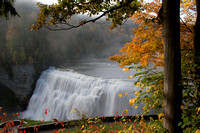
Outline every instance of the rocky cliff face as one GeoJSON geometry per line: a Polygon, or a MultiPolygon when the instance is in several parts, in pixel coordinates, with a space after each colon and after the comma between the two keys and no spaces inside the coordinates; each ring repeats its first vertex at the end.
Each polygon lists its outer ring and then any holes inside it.
{"type": "MultiPolygon", "coordinates": [[[[31,65],[26,65],[22,66],[14,66],[12,67],[12,71],[13,77],[11,78],[3,68],[0,68],[0,85],[3,86],[8,89],[6,89],[7,90],[14,92],[15,96],[18,98],[21,103],[26,104],[28,103],[29,98],[31,95],[33,90],[33,86],[36,80],[35,77],[35,71],[33,66],[31,65]]],[[[0,92],[5,90],[5,89],[2,89],[1,90],[2,86],[0,89],[0,92]]]]}

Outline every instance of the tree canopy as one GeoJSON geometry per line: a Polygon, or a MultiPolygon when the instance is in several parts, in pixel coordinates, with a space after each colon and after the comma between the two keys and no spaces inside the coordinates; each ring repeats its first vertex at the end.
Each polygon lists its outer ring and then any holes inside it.
{"type": "Polygon", "coordinates": [[[0,17],[5,17],[7,19],[9,18],[9,14],[11,16],[19,16],[19,15],[13,5],[14,5],[14,1],[16,0],[1,0],[0,3],[0,17]]]}
{"type": "MultiPolygon", "coordinates": [[[[136,12],[133,16],[134,23],[139,25],[133,29],[135,35],[132,41],[128,43],[120,50],[120,54],[110,57],[111,60],[119,62],[121,67],[125,67],[124,70],[129,70],[133,68],[139,70],[143,69],[144,72],[140,71],[139,73],[131,75],[130,78],[134,77],[139,76],[138,80],[135,84],[141,87],[140,91],[134,94],[137,96],[129,101],[130,105],[137,106],[141,103],[146,103],[143,109],[148,112],[150,108],[156,109],[163,105],[164,99],[164,91],[163,93],[164,85],[164,76],[163,72],[151,71],[158,67],[164,67],[164,51],[163,47],[165,46],[163,39],[163,26],[157,18],[161,4],[160,0],[156,0],[149,3],[143,3],[141,6],[145,8],[145,12],[136,12]],[[129,67],[133,64],[138,64],[141,66],[133,67],[129,67]],[[145,89],[146,86],[149,89],[145,89]]],[[[175,62],[181,61],[181,82],[179,87],[177,86],[174,93],[179,93],[178,98],[179,96],[179,104],[181,99],[181,105],[177,105],[176,110],[182,109],[183,113],[179,113],[179,115],[182,114],[182,123],[180,119],[179,121],[179,126],[181,126],[183,130],[190,131],[196,131],[199,127],[200,116],[198,112],[200,111],[198,100],[200,95],[199,93],[198,84],[199,77],[197,71],[196,71],[199,66],[195,61],[195,58],[199,59],[198,55],[194,55],[194,53],[198,53],[197,50],[194,45],[195,40],[193,40],[195,31],[194,32],[193,26],[198,23],[196,22],[197,12],[196,5],[195,1],[181,1],[180,5],[181,11],[180,9],[181,18],[178,17],[180,24],[180,38],[178,38],[181,44],[180,49],[176,50],[181,52],[181,58],[175,62]],[[193,127],[188,127],[189,123],[193,123],[193,127]],[[181,97],[180,94],[182,94],[183,100],[181,97]]],[[[168,58],[173,55],[171,51],[168,51],[168,58]]],[[[178,70],[172,73],[180,73],[180,65],[178,70]]],[[[159,116],[159,118],[166,115],[161,113],[159,116]]],[[[178,59],[178,55],[174,57],[178,59]]],[[[173,33],[168,33],[169,36],[173,33]]],[[[199,44],[200,43],[196,42],[195,44],[199,44]]],[[[165,62],[166,65],[169,62],[165,62]]],[[[172,65],[172,61],[169,65],[172,65]]],[[[172,124],[177,126],[178,124],[172,124]]],[[[179,35],[179,33],[175,34],[179,35]]],[[[175,79],[179,79],[179,77],[175,79]]]]}
{"type": "Polygon", "coordinates": [[[102,18],[105,16],[107,21],[108,20],[112,21],[112,25],[111,28],[113,28],[117,26],[118,25],[122,25],[124,20],[125,20],[131,17],[133,13],[139,9],[140,9],[141,5],[139,1],[137,0],[58,0],[58,4],[46,5],[47,4],[38,3],[39,9],[40,7],[40,12],[37,19],[36,24],[32,25],[31,28],[35,30],[39,29],[43,27],[47,28],[51,30],[70,30],[68,29],[76,28],[88,23],[93,23],[102,18]],[[81,15],[80,14],[84,15],[88,15],[92,18],[88,20],[84,19],[78,23],[77,24],[71,23],[70,22],[73,16],[77,15],[81,15]]]}

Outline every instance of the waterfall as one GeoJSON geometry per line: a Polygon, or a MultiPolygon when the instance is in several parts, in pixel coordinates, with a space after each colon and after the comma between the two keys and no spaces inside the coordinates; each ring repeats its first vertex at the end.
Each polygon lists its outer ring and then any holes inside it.
{"type": "Polygon", "coordinates": [[[118,79],[104,79],[102,78],[89,76],[71,71],[64,71],[53,69],[48,69],[42,73],[40,77],[37,82],[36,87],[30,100],[28,107],[26,111],[21,113],[21,117],[36,120],[51,120],[55,118],[59,120],[76,119],[80,118],[76,113],[72,113],[72,109],[76,109],[85,114],[89,117],[104,116],[116,116],[116,112],[122,113],[125,109],[129,109],[128,115],[133,115],[141,113],[141,106],[137,109],[133,108],[129,105],[129,99],[134,97],[134,89],[138,89],[132,84],[134,83],[129,81],[118,79]],[[117,96],[121,93],[122,94],[128,93],[128,95],[121,97],[117,96]],[[47,108],[47,114],[44,113],[47,108]]]}

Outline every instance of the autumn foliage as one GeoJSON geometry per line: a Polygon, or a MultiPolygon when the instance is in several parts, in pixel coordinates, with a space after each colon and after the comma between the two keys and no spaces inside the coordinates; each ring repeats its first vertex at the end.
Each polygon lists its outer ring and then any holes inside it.
{"type": "Polygon", "coordinates": [[[121,54],[110,57],[110,59],[114,61],[118,61],[120,63],[120,67],[125,67],[123,66],[129,65],[133,63],[136,64],[140,63],[142,67],[143,66],[147,66],[149,63],[153,63],[157,66],[163,66],[163,48],[162,31],[162,27],[160,23],[159,24],[159,19],[157,18],[157,14],[159,11],[161,4],[158,0],[157,0],[150,3],[143,3],[142,6],[145,10],[140,10],[135,13],[132,17],[132,18],[134,20],[133,24],[139,25],[133,29],[134,38],[133,36],[132,42],[126,43],[124,47],[121,48],[120,52],[121,54]]]}
{"type": "MultiPolygon", "coordinates": [[[[163,100],[164,96],[163,91],[164,82],[163,84],[164,75],[163,70],[164,63],[163,30],[161,23],[161,19],[158,17],[161,6],[161,0],[154,0],[150,2],[125,0],[121,2],[117,0],[117,5],[112,5],[109,0],[101,7],[102,1],[89,1],[89,3],[74,3],[70,1],[59,1],[59,5],[55,4],[48,6],[40,3],[38,4],[41,12],[38,17],[36,24],[31,26],[31,29],[37,30],[43,27],[49,28],[49,26],[57,26],[58,29],[50,29],[53,30],[59,30],[76,28],[90,22],[94,22],[97,20],[88,21],[84,20],[76,25],[72,25],[68,22],[74,14],[87,13],[89,16],[98,15],[98,11],[105,11],[107,16],[113,23],[112,27],[116,27],[117,24],[121,25],[123,20],[128,18],[132,13],[133,24],[137,25],[133,30],[134,37],[131,42],[126,43],[124,47],[121,47],[120,54],[110,57],[111,60],[120,63],[120,67],[124,67],[123,71],[134,69],[138,72],[129,76],[130,80],[135,77],[137,78],[135,85],[140,88],[139,90],[134,92],[133,98],[129,100],[129,104],[136,109],[141,104],[143,104],[143,109],[146,114],[148,114],[152,108],[158,113],[158,120],[160,124],[147,126],[142,120],[139,126],[138,132],[146,132],[142,129],[155,128],[161,127],[163,131],[162,125],[163,117],[165,117],[163,113],[163,100]],[[67,12],[63,12],[67,5],[70,10],[67,12]],[[61,24],[70,27],[68,28],[62,28],[61,24]],[[114,9],[121,9],[118,11],[114,9]],[[80,4],[82,6],[76,6],[80,4]]],[[[194,31],[193,28],[195,24],[197,15],[196,2],[193,0],[181,0],[181,5],[180,32],[181,54],[181,64],[183,95],[182,105],[179,107],[183,110],[182,116],[182,120],[179,124],[185,132],[200,132],[199,122],[200,124],[200,106],[196,101],[200,94],[198,90],[199,82],[195,77],[195,67],[196,67],[194,59],[195,58],[193,36],[194,31]]],[[[137,129],[134,123],[130,129],[130,127],[124,132],[133,131],[137,129]]],[[[126,96],[127,93],[123,94],[119,94],[119,97],[126,96]]],[[[90,126],[88,126],[89,131],[94,129],[90,126]]],[[[84,131],[85,125],[80,128],[84,131]]],[[[49,111],[46,109],[45,114],[49,111]]],[[[10,33],[7,33],[8,38],[10,33]]]]}
{"type": "MultiPolygon", "coordinates": [[[[131,78],[138,77],[138,79],[135,83],[135,85],[141,88],[140,90],[135,92],[135,97],[129,100],[129,104],[135,107],[142,103],[144,104],[143,110],[147,113],[152,109],[163,111],[163,90],[164,82],[163,84],[164,75],[162,69],[164,66],[164,56],[162,27],[160,18],[158,17],[159,11],[161,7],[161,0],[155,0],[148,3],[143,2],[142,5],[143,9],[138,11],[132,16],[133,24],[139,25],[133,29],[134,36],[131,42],[126,43],[124,47],[121,47],[120,54],[110,57],[111,60],[120,63],[120,67],[124,67],[124,71],[135,69],[139,72],[128,77],[131,78]]],[[[200,121],[200,116],[199,112],[200,108],[197,102],[197,98],[200,94],[197,89],[198,85],[198,79],[195,79],[195,70],[194,51],[193,34],[194,32],[193,27],[196,21],[196,2],[192,0],[182,0],[180,4],[181,4],[180,32],[181,54],[182,87],[184,87],[183,94],[183,100],[182,104],[180,108],[183,110],[182,119],[183,121],[178,124],[187,132],[196,131],[200,128],[198,124],[200,121]],[[191,124],[190,123],[194,124],[191,126],[187,126],[191,124]]],[[[163,113],[159,113],[159,116],[163,115],[163,113]]]]}
{"type": "MultiPolygon", "coordinates": [[[[110,58],[111,60],[116,61],[120,63],[120,67],[123,67],[127,65],[140,63],[142,67],[143,66],[146,66],[152,63],[155,66],[164,66],[163,43],[162,24],[161,26],[160,20],[158,17],[159,10],[161,6],[161,1],[159,0],[155,0],[149,3],[142,3],[143,10],[139,10],[131,17],[133,20],[133,24],[138,25],[138,26],[133,29],[133,32],[134,36],[131,42],[126,43],[124,47],[121,48],[120,53],[122,53],[111,57],[110,58]]],[[[183,9],[181,13],[181,17],[180,21],[181,25],[181,48],[182,52],[187,53],[187,52],[192,50],[193,48],[193,40],[192,42],[193,34],[193,27],[195,23],[196,14],[195,11],[195,6],[194,8],[195,2],[193,1],[183,1],[181,4],[181,8],[183,9]],[[192,9],[195,12],[191,12],[192,9]]]]}

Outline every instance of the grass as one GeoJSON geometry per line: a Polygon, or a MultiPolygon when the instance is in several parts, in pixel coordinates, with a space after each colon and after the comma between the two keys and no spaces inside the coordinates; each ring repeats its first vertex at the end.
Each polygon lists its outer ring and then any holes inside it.
{"type": "Polygon", "coordinates": [[[22,123],[21,127],[26,127],[38,125],[45,124],[53,123],[55,121],[38,121],[26,119],[23,120],[21,119],[19,120],[23,121],[23,125],[22,123]]]}
{"type": "Polygon", "coordinates": [[[91,132],[96,132],[94,131],[109,133],[107,132],[115,131],[113,132],[117,131],[121,130],[121,129],[130,127],[132,124],[133,123],[128,123],[112,122],[114,123],[110,123],[96,124],[92,124],[87,127],[83,126],[81,126],[77,127],[77,126],[73,128],[64,129],[60,129],[59,132],[60,133],[77,133],[82,131],[86,131],[86,132],[90,131],[91,132]]]}
{"type": "MultiPolygon", "coordinates": [[[[164,131],[161,125],[162,125],[162,122],[156,123],[155,122],[151,123],[151,121],[145,121],[143,117],[143,116],[134,117],[128,118],[130,117],[125,115],[120,117],[118,116],[117,116],[113,118],[114,122],[107,122],[111,120],[111,119],[109,116],[107,120],[105,117],[99,118],[100,117],[94,118],[86,118],[85,115],[81,115],[81,119],[80,120],[68,121],[64,123],[64,121],[60,121],[60,122],[56,120],[52,121],[38,121],[26,119],[19,119],[23,124],[20,126],[22,127],[38,126],[42,124],[48,124],[53,123],[60,124],[64,127],[65,125],[65,128],[61,129],[57,129],[58,131],[53,132],[56,133],[75,133],[84,132],[82,133],[91,132],[108,133],[124,132],[145,132],[143,131],[150,132],[162,132],[164,131]]],[[[12,129],[12,121],[9,127],[6,128],[8,129],[12,129]]],[[[1,129],[0,132],[2,132],[1,129]]],[[[35,131],[35,127],[34,128],[35,131]]]]}
{"type": "MultiPolygon", "coordinates": [[[[70,128],[58,129],[58,132],[61,133],[72,133],[85,132],[83,131],[89,132],[87,131],[92,132],[96,131],[99,132],[109,132],[113,131],[115,132],[122,129],[130,127],[133,123],[134,122],[118,122],[102,123],[102,120],[99,124],[99,121],[97,124],[93,123],[89,124],[88,121],[89,120],[80,120],[76,122],[70,122],[68,126],[70,128]]],[[[25,119],[22,121],[26,122],[21,125],[23,127],[27,127],[39,125],[44,124],[52,123],[55,121],[38,121],[26,119],[25,119]]]]}
{"type": "MultiPolygon", "coordinates": [[[[52,130],[52,132],[57,133],[81,133],[79,132],[87,133],[91,132],[102,133],[108,133],[127,132],[164,132],[165,130],[160,126],[158,125],[162,125],[162,122],[158,121],[159,122],[154,121],[150,122],[152,121],[138,120],[140,119],[132,121],[130,119],[126,119],[123,117],[117,121],[111,122],[105,122],[105,123],[99,119],[93,118],[86,119],[82,119],[77,121],[68,121],[70,122],[66,123],[65,124],[66,127],[62,129],[52,130]]],[[[54,121],[38,121],[26,119],[22,120],[22,119],[20,120],[25,122],[21,125],[21,127],[25,127],[36,126],[43,124],[54,123],[54,121]]],[[[60,123],[62,122],[58,122],[56,123],[60,123]]],[[[1,130],[0,128],[0,132],[2,132],[1,130]]]]}

